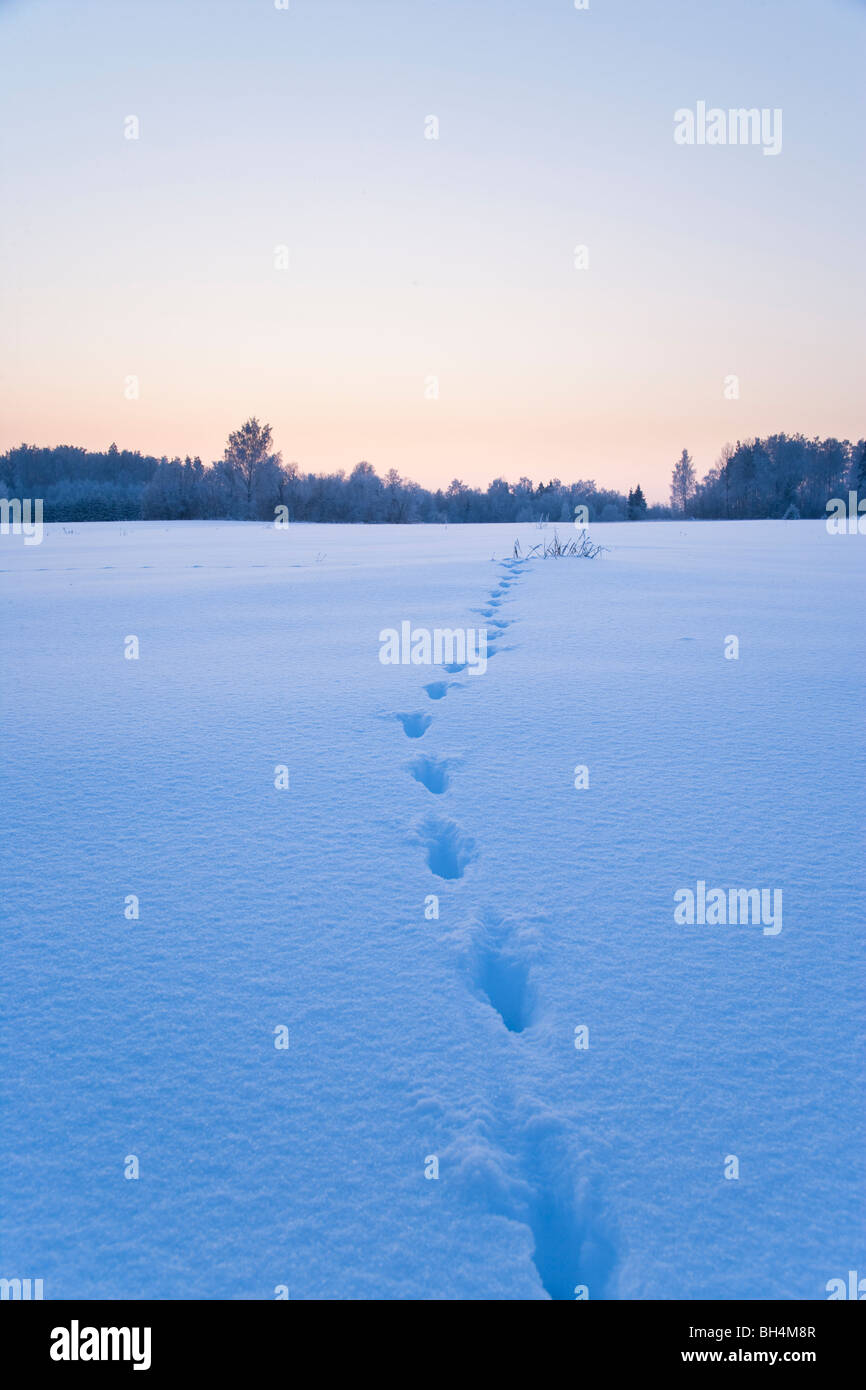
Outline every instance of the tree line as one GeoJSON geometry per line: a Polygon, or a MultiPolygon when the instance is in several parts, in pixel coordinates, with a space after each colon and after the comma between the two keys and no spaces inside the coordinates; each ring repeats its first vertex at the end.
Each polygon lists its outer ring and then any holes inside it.
{"type": "Polygon", "coordinates": [[[318,522],[404,523],[573,521],[579,506],[586,521],[668,519],[675,516],[734,519],[825,515],[826,501],[853,490],[866,497],[866,443],[780,434],[728,445],[700,483],[687,449],[673,467],[670,505],[649,505],[639,483],[626,494],[597,486],[594,480],[534,482],[525,476],[513,484],[500,477],[483,490],[454,479],[446,489],[428,490],[391,469],[381,478],[367,461],[327,475],[302,472],[296,463],[285,464],[273,445],[271,427],[252,418],[230,436],[222,458],[207,466],[198,458],[158,458],[111,447],[102,453],[71,446],[45,448],[23,444],[0,455],[0,496],[42,498],[45,521],[216,519],[220,518],[273,520],[279,506],[288,520],[318,522]]]}
{"type": "Polygon", "coordinates": [[[699,484],[690,455],[684,449],[672,472],[671,505],[674,514],[703,518],[759,519],[790,516],[825,517],[828,500],[845,496],[849,490],[866,497],[866,439],[853,443],[832,438],[820,439],[782,433],[725,445],[718,459],[699,484]]]}

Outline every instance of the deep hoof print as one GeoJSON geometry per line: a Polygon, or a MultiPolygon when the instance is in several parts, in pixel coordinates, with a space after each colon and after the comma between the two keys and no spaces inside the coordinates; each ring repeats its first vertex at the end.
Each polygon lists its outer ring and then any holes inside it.
{"type": "Polygon", "coordinates": [[[480,949],[476,963],[475,978],[476,987],[486,998],[491,1007],[497,1012],[506,1028],[513,1033],[521,1033],[532,1024],[535,1010],[535,995],[530,983],[528,964],[507,940],[497,945],[490,943],[480,949]]]}
{"type": "Polygon", "coordinates": [[[431,700],[440,700],[445,697],[450,687],[454,683],[447,681],[436,681],[428,684],[423,687],[426,693],[431,700]]]}
{"type": "Polygon", "coordinates": [[[421,713],[412,713],[410,714],[397,714],[393,717],[400,721],[408,738],[416,739],[421,737],[432,722],[432,716],[421,713]]]}
{"type": "Polygon", "coordinates": [[[466,867],[478,856],[474,841],[462,831],[454,821],[429,815],[417,828],[417,837],[426,847],[429,868],[437,876],[446,880],[455,880],[463,877],[466,867]]]}
{"type": "Polygon", "coordinates": [[[586,1298],[597,1300],[606,1298],[615,1262],[615,1250],[602,1230],[592,1201],[587,1192],[579,1192],[577,1174],[562,1145],[549,1139],[531,1145],[524,1173],[533,1190],[529,1202],[528,1221],[535,1243],[532,1259],[544,1288],[553,1301],[569,1301],[586,1298]]]}
{"type": "Polygon", "coordinates": [[[424,755],[418,755],[409,766],[412,777],[435,795],[440,795],[447,789],[450,783],[450,778],[447,761],[424,755]]]}
{"type": "Polygon", "coordinates": [[[466,670],[468,663],[464,662],[465,663],[455,663],[443,664],[443,669],[450,674],[457,674],[466,670]]]}

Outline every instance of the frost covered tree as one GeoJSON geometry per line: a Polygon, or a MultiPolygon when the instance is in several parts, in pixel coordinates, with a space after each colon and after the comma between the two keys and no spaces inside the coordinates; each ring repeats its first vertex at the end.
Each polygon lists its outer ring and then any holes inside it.
{"type": "Polygon", "coordinates": [[[268,483],[277,486],[281,457],[279,453],[272,453],[272,434],[270,425],[261,425],[253,416],[238,430],[230,434],[220,469],[241,499],[244,514],[249,518],[256,513],[255,501],[258,494],[265,490],[268,483]]]}
{"type": "Polygon", "coordinates": [[[350,474],[346,484],[351,515],[353,520],[367,523],[383,521],[385,508],[383,497],[384,490],[382,482],[369,462],[363,461],[357,464],[350,474]]]}
{"type": "Polygon", "coordinates": [[[453,479],[446,492],[449,519],[457,521],[464,521],[468,519],[471,502],[471,489],[459,479],[453,479]]]}
{"type": "Polygon", "coordinates": [[[687,450],[683,449],[682,453],[673,470],[671,485],[671,504],[673,508],[683,514],[687,511],[689,503],[694,494],[696,485],[696,476],[693,462],[687,450]]]}
{"type": "Polygon", "coordinates": [[[46,449],[24,443],[0,454],[0,496],[44,498],[44,520],[184,519],[225,517],[273,520],[276,505],[287,505],[292,520],[314,522],[397,523],[532,522],[545,517],[562,524],[574,519],[577,504],[585,505],[589,520],[660,519],[685,512],[700,518],[774,518],[797,513],[804,517],[825,517],[827,501],[854,490],[866,498],[866,443],[780,434],[727,444],[700,484],[689,478],[690,458],[685,450],[674,473],[683,476],[684,488],[675,493],[673,509],[647,503],[639,485],[626,496],[585,479],[569,483],[555,477],[537,485],[525,475],[512,483],[499,475],[484,489],[455,479],[447,489],[429,490],[402,476],[394,467],[381,479],[369,462],[358,463],[348,476],[343,470],[329,474],[304,473],[296,463],[283,464],[272,444],[270,428],[253,419],[231,435],[222,459],[208,466],[199,459],[144,456],[112,446],[100,453],[64,445],[46,449]]]}

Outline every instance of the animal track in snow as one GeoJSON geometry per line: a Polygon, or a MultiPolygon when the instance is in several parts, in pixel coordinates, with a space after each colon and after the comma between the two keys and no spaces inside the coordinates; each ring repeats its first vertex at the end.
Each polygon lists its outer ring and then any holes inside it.
{"type": "Polygon", "coordinates": [[[400,721],[408,738],[416,739],[421,737],[432,722],[432,715],[416,712],[408,714],[395,714],[394,718],[400,721]]]}
{"type": "Polygon", "coordinates": [[[427,788],[427,790],[436,795],[442,794],[448,787],[450,783],[447,760],[438,759],[434,757],[425,755],[419,755],[408,765],[413,778],[427,788]]]}
{"type": "Polygon", "coordinates": [[[466,866],[478,856],[474,841],[462,831],[454,821],[432,815],[425,818],[417,828],[417,837],[426,847],[429,867],[436,876],[448,880],[463,878],[466,866]]]}
{"type": "MultiPolygon", "coordinates": [[[[482,1126],[488,1133],[467,1132],[464,1155],[455,1154],[455,1166],[489,1210],[526,1224],[533,1240],[532,1260],[545,1293],[553,1300],[572,1301],[582,1285],[593,1299],[606,1298],[615,1266],[616,1253],[563,1122],[552,1112],[539,1113],[537,1104],[516,1093],[503,1116],[499,1103],[490,1109],[490,1123],[482,1126]]],[[[532,1029],[540,1014],[534,966],[539,937],[538,928],[509,917],[488,916],[456,928],[447,934],[459,950],[464,977],[477,998],[490,1008],[508,1034],[519,1036],[532,1029]]],[[[475,842],[453,819],[432,812],[415,824],[412,837],[424,848],[430,873],[445,881],[459,880],[479,854],[475,842]]],[[[487,658],[512,649],[496,645],[515,620],[496,618],[496,613],[521,575],[525,561],[504,561],[504,575],[478,612],[488,621],[487,658]]],[[[435,797],[449,789],[451,759],[418,753],[406,765],[411,776],[435,797]]],[[[415,712],[397,715],[408,738],[419,739],[433,721],[431,715],[415,712]]],[[[431,701],[441,701],[458,681],[432,680],[422,688],[431,701]]],[[[530,1059],[535,1047],[530,1039],[509,1044],[530,1059]]],[[[466,661],[441,666],[450,677],[468,669],[466,661]]]]}
{"type": "Polygon", "coordinates": [[[431,700],[440,700],[445,697],[449,689],[453,685],[458,685],[458,682],[440,681],[437,681],[426,684],[423,688],[431,700]]]}
{"type": "Polygon", "coordinates": [[[546,1118],[528,1126],[523,1160],[523,1175],[530,1189],[527,1218],[536,1245],[532,1257],[544,1288],[553,1301],[570,1301],[576,1297],[576,1287],[584,1285],[593,1301],[605,1298],[615,1262],[616,1253],[599,1219],[595,1203],[586,1183],[581,1184],[562,1132],[546,1118]]]}
{"type": "Polygon", "coordinates": [[[531,979],[532,964],[539,948],[539,927],[535,924],[526,924],[513,918],[484,914],[456,931],[453,938],[473,987],[499,1015],[506,1028],[513,1033],[523,1032],[534,1021],[536,1004],[535,989],[531,979]]]}
{"type": "Polygon", "coordinates": [[[512,1033],[520,1033],[532,1023],[535,1003],[534,993],[530,985],[528,963],[518,955],[510,951],[507,941],[498,945],[490,944],[479,952],[475,976],[476,985],[499,1015],[506,1028],[512,1033]]]}
{"type": "Polygon", "coordinates": [[[460,1118],[460,1132],[447,1153],[449,1167],[473,1200],[489,1212],[526,1225],[533,1239],[531,1258],[544,1291],[553,1301],[571,1301],[580,1296],[602,1301],[611,1295],[618,1256],[611,1229],[593,1180],[564,1122],[529,1096],[518,1092],[504,1106],[500,1097],[495,1109],[478,1097],[460,1118]]]}

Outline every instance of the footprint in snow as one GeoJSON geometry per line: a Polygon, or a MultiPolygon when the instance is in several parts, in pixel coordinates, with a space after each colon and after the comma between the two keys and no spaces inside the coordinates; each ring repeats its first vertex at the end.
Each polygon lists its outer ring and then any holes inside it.
{"type": "Polygon", "coordinates": [[[414,739],[420,738],[432,722],[432,715],[416,712],[407,714],[396,713],[393,717],[401,722],[407,737],[414,739]]]}
{"type": "Polygon", "coordinates": [[[499,1015],[505,1027],[512,1033],[521,1033],[532,1023],[535,1006],[535,997],[529,980],[529,965],[507,936],[498,941],[494,939],[479,948],[474,975],[475,986],[485,997],[490,1005],[499,1015]]]}
{"type": "Polygon", "coordinates": [[[423,687],[428,696],[432,700],[440,700],[445,697],[450,687],[454,686],[461,688],[458,682],[444,681],[436,681],[428,684],[423,687]]]}
{"type": "Polygon", "coordinates": [[[604,1299],[608,1294],[616,1262],[616,1251],[598,1199],[574,1154],[562,1123],[545,1116],[537,1118],[527,1126],[522,1161],[523,1176],[530,1189],[526,1215],[534,1240],[533,1261],[543,1286],[551,1299],[557,1301],[574,1301],[578,1289],[586,1289],[590,1300],[604,1299]]]}
{"type": "Polygon", "coordinates": [[[428,863],[431,872],[442,879],[451,880],[462,878],[468,865],[478,856],[474,841],[461,830],[457,823],[449,819],[432,815],[425,818],[416,828],[415,837],[426,847],[428,863]]]}
{"type": "Polygon", "coordinates": [[[409,765],[409,769],[414,779],[435,795],[440,795],[447,789],[450,783],[447,760],[419,754],[409,765]]]}

